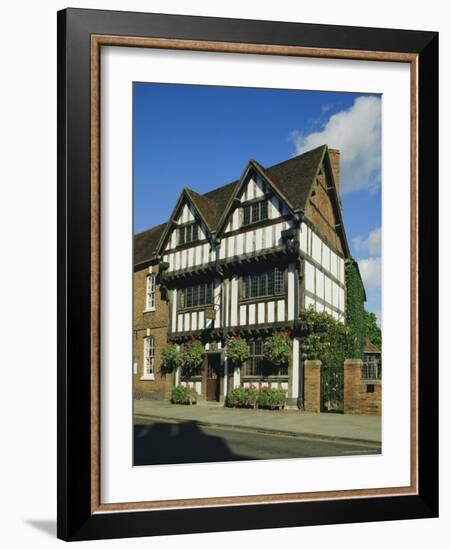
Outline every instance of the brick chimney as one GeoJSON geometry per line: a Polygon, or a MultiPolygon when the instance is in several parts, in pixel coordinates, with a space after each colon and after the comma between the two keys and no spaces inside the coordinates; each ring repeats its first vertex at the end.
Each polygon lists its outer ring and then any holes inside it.
{"type": "Polygon", "coordinates": [[[337,149],[328,149],[329,156],[330,158],[331,166],[338,195],[340,199],[340,151],[337,149]]]}

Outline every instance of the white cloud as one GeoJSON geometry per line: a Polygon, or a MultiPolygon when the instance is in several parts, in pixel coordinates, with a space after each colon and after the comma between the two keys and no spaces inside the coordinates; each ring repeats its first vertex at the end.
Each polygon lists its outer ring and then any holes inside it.
{"type": "Polygon", "coordinates": [[[381,287],[381,257],[377,257],[375,258],[370,258],[359,260],[358,264],[362,279],[366,289],[373,289],[381,287]]]}
{"type": "Polygon", "coordinates": [[[381,176],[381,99],[374,96],[363,96],[357,98],[349,109],[341,111],[331,116],[320,131],[314,132],[306,135],[296,130],[290,136],[295,145],[297,155],[326,143],[331,148],[339,149],[341,153],[341,193],[345,194],[350,192],[365,189],[373,192],[379,187],[381,176]]]}
{"type": "Polygon", "coordinates": [[[382,314],[381,312],[377,312],[376,314],[377,322],[378,327],[381,328],[382,324],[382,314]]]}
{"type": "Polygon", "coordinates": [[[352,241],[356,251],[361,252],[361,251],[368,252],[372,256],[378,256],[381,254],[381,250],[382,236],[381,229],[380,227],[371,231],[367,237],[365,238],[361,236],[354,237],[352,241]]]}

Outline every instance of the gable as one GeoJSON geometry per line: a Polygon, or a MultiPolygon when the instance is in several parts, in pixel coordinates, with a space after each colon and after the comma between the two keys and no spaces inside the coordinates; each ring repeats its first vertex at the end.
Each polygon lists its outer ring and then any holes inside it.
{"type": "Polygon", "coordinates": [[[205,240],[208,236],[208,228],[200,211],[195,202],[196,198],[191,196],[189,189],[183,189],[178,200],[171,217],[160,240],[157,253],[162,254],[164,251],[176,248],[179,244],[180,229],[187,226],[196,225],[196,242],[205,240]]]}
{"type": "Polygon", "coordinates": [[[306,219],[310,221],[321,235],[324,236],[334,249],[345,255],[345,244],[343,241],[342,231],[337,231],[341,221],[338,214],[336,202],[332,179],[326,163],[322,162],[312,185],[308,199],[305,206],[304,214],[306,219]]]}
{"type": "Polygon", "coordinates": [[[265,219],[273,219],[288,215],[292,211],[284,200],[278,194],[276,190],[271,183],[265,176],[263,169],[253,161],[257,168],[249,165],[243,177],[239,188],[235,190],[234,200],[227,212],[227,215],[222,223],[224,228],[223,233],[225,234],[238,229],[245,228],[243,211],[245,207],[266,199],[267,207],[267,216],[265,219]]]}

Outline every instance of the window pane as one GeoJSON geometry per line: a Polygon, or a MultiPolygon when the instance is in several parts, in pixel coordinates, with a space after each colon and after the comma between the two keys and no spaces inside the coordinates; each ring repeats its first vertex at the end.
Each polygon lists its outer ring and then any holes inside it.
{"type": "Polygon", "coordinates": [[[185,306],[185,289],[180,289],[178,292],[178,305],[180,309],[184,308],[185,306]]]}
{"type": "Polygon", "coordinates": [[[183,227],[181,228],[179,228],[179,244],[184,244],[185,242],[185,228],[183,227]]]}
{"type": "Polygon", "coordinates": [[[259,296],[266,296],[267,294],[267,276],[266,272],[259,274],[259,296]]]}
{"type": "Polygon", "coordinates": [[[198,286],[194,286],[193,289],[193,301],[192,306],[194,307],[198,305],[198,298],[199,290],[198,286]]]}
{"type": "Polygon", "coordinates": [[[258,280],[259,278],[257,274],[253,274],[252,276],[251,274],[251,297],[257,297],[258,295],[258,280]]]}
{"type": "Polygon", "coordinates": [[[248,205],[243,207],[243,224],[245,225],[250,223],[250,206],[248,205]]]}
{"type": "Polygon", "coordinates": [[[271,271],[267,273],[267,282],[268,280],[267,287],[267,294],[269,295],[273,295],[274,293],[274,273],[275,272],[271,271]]]}
{"type": "Polygon", "coordinates": [[[260,219],[263,220],[267,219],[268,217],[268,202],[267,200],[263,200],[260,204],[260,219]]]}
{"type": "Polygon", "coordinates": [[[251,220],[252,222],[256,222],[259,221],[260,217],[259,214],[260,206],[260,202],[257,202],[252,204],[252,213],[251,220]]]}
{"type": "Polygon", "coordinates": [[[192,240],[198,240],[198,225],[196,222],[192,227],[192,240]]]}
{"type": "Polygon", "coordinates": [[[188,287],[187,290],[187,307],[192,307],[193,303],[193,291],[192,287],[188,287]]]}
{"type": "Polygon", "coordinates": [[[206,303],[208,304],[212,304],[212,292],[213,286],[212,288],[212,283],[208,283],[207,285],[206,292],[207,292],[206,299],[206,303]]]}
{"type": "Polygon", "coordinates": [[[244,277],[243,293],[243,297],[245,298],[249,298],[251,296],[250,291],[250,275],[249,277],[248,275],[244,277]]]}
{"type": "Polygon", "coordinates": [[[284,271],[281,270],[277,268],[276,267],[274,271],[275,283],[275,294],[280,294],[284,293],[284,271]]]}
{"type": "Polygon", "coordinates": [[[199,294],[199,305],[205,305],[205,284],[201,284],[203,285],[200,285],[199,294]]]}

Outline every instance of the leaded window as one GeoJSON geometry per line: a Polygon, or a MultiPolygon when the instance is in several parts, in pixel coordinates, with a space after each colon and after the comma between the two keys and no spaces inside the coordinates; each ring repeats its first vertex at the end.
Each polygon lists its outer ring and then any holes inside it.
{"type": "Polygon", "coordinates": [[[251,377],[266,378],[272,376],[288,376],[288,365],[276,366],[267,361],[264,356],[264,340],[251,340],[247,341],[250,348],[250,358],[242,365],[242,378],[251,377]]]}
{"type": "Polygon", "coordinates": [[[243,225],[247,225],[262,221],[268,218],[268,201],[265,197],[264,199],[248,204],[243,205],[243,225]]]}
{"type": "Polygon", "coordinates": [[[178,309],[183,309],[194,308],[213,304],[213,283],[209,282],[178,289],[177,293],[178,309]]]}
{"type": "Polygon", "coordinates": [[[192,242],[198,240],[199,236],[199,226],[197,222],[193,222],[182,226],[178,228],[178,244],[180,245],[192,242]]]}
{"type": "Polygon", "coordinates": [[[258,273],[254,273],[243,276],[242,283],[242,299],[248,299],[275,296],[284,294],[284,270],[277,268],[275,269],[258,273]]]}
{"type": "Polygon", "coordinates": [[[244,377],[249,377],[262,376],[263,372],[262,368],[264,360],[263,351],[263,340],[255,340],[253,341],[249,341],[247,342],[250,348],[251,354],[249,359],[243,364],[242,375],[244,377]]]}

